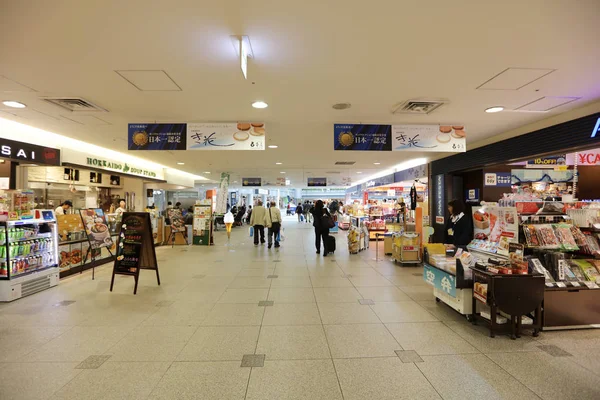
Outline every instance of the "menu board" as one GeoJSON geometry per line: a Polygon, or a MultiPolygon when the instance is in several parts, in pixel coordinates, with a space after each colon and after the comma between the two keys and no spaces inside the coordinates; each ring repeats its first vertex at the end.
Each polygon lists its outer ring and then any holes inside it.
{"type": "Polygon", "coordinates": [[[212,233],[212,204],[211,200],[204,200],[199,204],[194,205],[193,232],[193,244],[198,245],[210,245],[212,233]]]}
{"type": "Polygon", "coordinates": [[[185,224],[185,220],[180,209],[173,208],[167,210],[167,215],[171,222],[171,232],[184,232],[186,229],[185,224]]]}
{"type": "Polygon", "coordinates": [[[156,270],[158,284],[160,285],[160,281],[150,218],[149,213],[144,213],[124,212],[122,218],[121,230],[118,237],[117,254],[114,264],[110,290],[112,291],[114,283],[115,274],[129,275],[134,276],[135,280],[134,295],[137,291],[140,269],[147,269],[156,270]]]}
{"type": "Polygon", "coordinates": [[[106,218],[106,217],[102,209],[99,208],[95,209],[84,209],[80,210],[81,219],[91,248],[96,249],[104,247],[110,248],[113,244],[106,218]]]}

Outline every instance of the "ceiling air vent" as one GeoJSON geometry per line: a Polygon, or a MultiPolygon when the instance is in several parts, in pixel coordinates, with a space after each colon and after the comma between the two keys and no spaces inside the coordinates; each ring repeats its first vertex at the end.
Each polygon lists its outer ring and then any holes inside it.
{"type": "Polygon", "coordinates": [[[445,104],[447,104],[447,101],[441,100],[413,99],[415,100],[410,100],[394,105],[391,110],[393,114],[428,114],[445,104]]]}
{"type": "Polygon", "coordinates": [[[69,111],[74,112],[106,112],[108,111],[88,101],[81,98],[75,98],[59,97],[57,98],[44,98],[45,101],[58,106],[69,111]]]}
{"type": "Polygon", "coordinates": [[[351,161],[339,161],[335,162],[335,165],[353,165],[357,162],[351,161]]]}

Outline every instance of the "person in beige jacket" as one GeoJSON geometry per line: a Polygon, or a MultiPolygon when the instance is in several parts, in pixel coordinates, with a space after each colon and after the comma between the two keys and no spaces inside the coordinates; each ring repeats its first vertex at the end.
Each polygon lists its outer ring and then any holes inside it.
{"type": "Polygon", "coordinates": [[[282,219],[281,212],[274,201],[270,203],[270,208],[267,210],[265,218],[265,225],[268,229],[268,248],[271,249],[273,242],[273,238],[275,242],[275,248],[279,248],[280,246],[278,239],[282,223],[282,219]]]}
{"type": "Polygon", "coordinates": [[[250,225],[254,227],[254,245],[258,247],[259,241],[259,234],[260,236],[260,243],[263,244],[265,243],[265,233],[264,231],[266,214],[266,210],[263,206],[261,200],[259,200],[256,205],[253,209],[250,220],[250,225]]]}

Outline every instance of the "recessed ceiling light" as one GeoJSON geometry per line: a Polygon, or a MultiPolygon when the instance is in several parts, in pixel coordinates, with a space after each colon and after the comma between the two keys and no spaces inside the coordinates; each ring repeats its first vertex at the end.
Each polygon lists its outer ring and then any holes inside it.
{"type": "Polygon", "coordinates": [[[234,183],[238,183],[238,181],[234,181],[234,183]]]}
{"type": "Polygon", "coordinates": [[[379,162],[375,162],[372,164],[376,165],[380,165],[382,163],[379,162]]]}
{"type": "Polygon", "coordinates": [[[276,145],[269,145],[268,148],[275,149],[279,147],[276,145]]]}
{"type": "Polygon", "coordinates": [[[177,162],[177,165],[185,165],[185,163],[183,162],[177,162]]]}
{"type": "Polygon", "coordinates": [[[355,172],[358,174],[359,174],[363,173],[360,171],[355,172]]]}
{"type": "Polygon", "coordinates": [[[204,174],[209,174],[212,172],[208,171],[205,171],[204,174]]]}
{"type": "Polygon", "coordinates": [[[285,174],[287,172],[281,171],[280,174],[285,174]]]}
{"type": "Polygon", "coordinates": [[[257,101],[253,103],[252,102],[252,107],[260,109],[263,109],[268,107],[268,104],[262,101],[257,101]]]}
{"type": "Polygon", "coordinates": [[[6,106],[14,108],[25,108],[26,106],[25,104],[15,101],[3,101],[3,104],[6,106]]]}
{"type": "Polygon", "coordinates": [[[282,165],[282,163],[280,162],[276,162],[276,165],[282,165]]]}
{"type": "Polygon", "coordinates": [[[504,110],[504,107],[500,106],[496,106],[485,109],[485,112],[490,113],[495,113],[500,112],[504,110]]]}

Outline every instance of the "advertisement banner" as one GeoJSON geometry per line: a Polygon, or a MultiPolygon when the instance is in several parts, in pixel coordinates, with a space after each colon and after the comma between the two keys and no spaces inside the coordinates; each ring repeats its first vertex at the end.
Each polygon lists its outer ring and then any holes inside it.
{"type": "Polygon", "coordinates": [[[479,189],[469,189],[467,190],[466,191],[466,201],[469,202],[479,202],[480,200],[479,189]]]}
{"type": "Polygon", "coordinates": [[[210,245],[211,233],[212,211],[212,204],[211,200],[202,200],[200,204],[194,205],[193,234],[193,245],[210,245]]]}
{"type": "Polygon", "coordinates": [[[186,150],[186,123],[175,124],[137,123],[128,124],[128,150],[186,150]]]}
{"type": "Polygon", "coordinates": [[[327,178],[322,178],[311,177],[307,178],[307,186],[310,187],[323,187],[327,186],[327,178]]]}
{"type": "Polygon", "coordinates": [[[444,219],[446,212],[445,198],[444,175],[440,174],[435,176],[435,208],[436,224],[444,224],[444,219]]]}
{"type": "Polygon", "coordinates": [[[485,173],[484,180],[484,186],[489,187],[511,187],[511,173],[505,172],[500,173],[485,173]]]}
{"type": "Polygon", "coordinates": [[[417,151],[422,152],[426,151],[439,152],[466,152],[466,134],[464,126],[434,125],[392,125],[392,151],[417,151]]]}
{"type": "Polygon", "coordinates": [[[227,211],[227,198],[229,185],[230,177],[229,173],[221,173],[220,184],[218,191],[217,190],[216,208],[215,212],[218,214],[225,214],[227,211]]]}
{"type": "Polygon", "coordinates": [[[456,297],[456,289],[455,276],[443,271],[425,264],[424,266],[423,277],[425,282],[439,290],[444,292],[453,297],[456,297]]]}
{"type": "Polygon", "coordinates": [[[276,186],[286,186],[286,178],[283,178],[280,177],[276,178],[276,186]]]}
{"type": "Polygon", "coordinates": [[[485,240],[495,243],[499,243],[498,252],[501,253],[505,250],[508,255],[508,243],[518,243],[518,231],[519,227],[517,213],[517,209],[514,207],[485,206],[480,208],[473,208],[474,239],[485,240]]]}
{"type": "Polygon", "coordinates": [[[249,186],[261,186],[261,178],[242,178],[242,186],[246,187],[249,186]]]}
{"type": "Polygon", "coordinates": [[[334,124],[334,150],[372,151],[391,151],[391,125],[373,125],[351,124],[334,124]]]}
{"type": "Polygon", "coordinates": [[[84,209],[80,210],[83,225],[91,247],[92,249],[96,249],[104,247],[110,248],[113,244],[112,240],[104,212],[103,210],[98,208],[99,209],[84,209]]]}
{"type": "Polygon", "coordinates": [[[242,122],[238,123],[187,123],[187,150],[265,150],[265,124],[257,122],[242,122]]]}
{"type": "Polygon", "coordinates": [[[561,165],[566,165],[566,153],[561,155],[544,157],[540,157],[532,160],[528,160],[527,163],[528,166],[534,166],[537,168],[550,167],[550,168],[561,165]]]}

